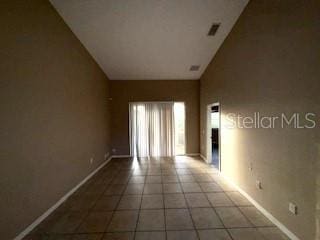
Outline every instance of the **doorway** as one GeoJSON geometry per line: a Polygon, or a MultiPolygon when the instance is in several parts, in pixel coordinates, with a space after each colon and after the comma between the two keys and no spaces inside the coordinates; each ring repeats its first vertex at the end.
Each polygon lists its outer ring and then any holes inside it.
{"type": "Polygon", "coordinates": [[[185,104],[182,102],[130,102],[129,107],[130,146],[131,156],[136,157],[160,157],[180,155],[185,155],[185,104]]]}
{"type": "Polygon", "coordinates": [[[221,146],[220,141],[220,109],[220,104],[218,103],[212,103],[214,104],[209,104],[207,107],[207,162],[219,170],[221,170],[221,166],[220,149],[221,146]]]}

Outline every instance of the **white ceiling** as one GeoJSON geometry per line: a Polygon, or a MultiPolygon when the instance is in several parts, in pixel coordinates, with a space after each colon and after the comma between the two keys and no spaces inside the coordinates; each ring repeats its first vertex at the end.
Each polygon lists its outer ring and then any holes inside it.
{"type": "Polygon", "coordinates": [[[119,80],[188,79],[199,79],[209,63],[247,4],[248,0],[50,0],[61,16],[105,72],[111,80],[119,80]],[[221,23],[216,36],[206,36],[213,23],[221,23]],[[189,71],[190,65],[201,65],[200,70],[195,72],[189,71]]]}

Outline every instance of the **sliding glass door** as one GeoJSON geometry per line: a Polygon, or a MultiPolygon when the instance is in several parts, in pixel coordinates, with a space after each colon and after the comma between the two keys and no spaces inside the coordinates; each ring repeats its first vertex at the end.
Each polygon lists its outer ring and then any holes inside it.
{"type": "Polygon", "coordinates": [[[129,107],[130,135],[130,141],[131,155],[135,157],[144,157],[173,156],[177,154],[185,154],[185,135],[184,130],[185,126],[184,107],[184,103],[164,102],[139,102],[137,103],[130,103],[129,107]]]}
{"type": "Polygon", "coordinates": [[[183,102],[175,102],[174,105],[174,118],[175,134],[174,132],[175,140],[175,155],[184,155],[185,153],[185,144],[186,146],[185,138],[186,140],[185,131],[185,106],[183,102]]]}

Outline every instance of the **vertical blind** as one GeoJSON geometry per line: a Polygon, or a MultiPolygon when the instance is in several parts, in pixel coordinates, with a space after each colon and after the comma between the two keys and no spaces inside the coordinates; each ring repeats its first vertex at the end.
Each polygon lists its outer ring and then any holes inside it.
{"type": "Polygon", "coordinates": [[[142,157],[173,156],[175,147],[174,126],[174,102],[146,102],[144,103],[130,103],[129,107],[130,121],[130,137],[131,155],[137,157],[142,157]]]}

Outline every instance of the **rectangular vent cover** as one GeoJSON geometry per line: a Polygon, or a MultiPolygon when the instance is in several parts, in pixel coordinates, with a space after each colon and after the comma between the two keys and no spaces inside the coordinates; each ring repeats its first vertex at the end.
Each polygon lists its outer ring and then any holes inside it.
{"type": "Polygon", "coordinates": [[[191,71],[198,71],[200,69],[200,65],[191,65],[190,70],[191,71]]]}
{"type": "Polygon", "coordinates": [[[208,33],[208,36],[214,36],[215,35],[217,31],[220,26],[220,23],[214,23],[211,27],[208,33]]]}

